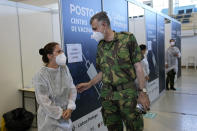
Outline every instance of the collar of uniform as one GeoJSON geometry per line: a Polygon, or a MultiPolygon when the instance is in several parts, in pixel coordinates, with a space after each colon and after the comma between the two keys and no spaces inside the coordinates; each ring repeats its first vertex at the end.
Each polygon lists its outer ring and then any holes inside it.
{"type": "Polygon", "coordinates": [[[114,44],[115,43],[118,41],[118,33],[114,31],[113,31],[114,33],[114,37],[112,41],[109,41],[101,40],[99,44],[102,45],[103,48],[108,50],[111,49],[111,48],[114,44]]]}
{"type": "Polygon", "coordinates": [[[114,31],[113,30],[114,34],[114,38],[113,40],[114,42],[118,41],[118,33],[114,31]]]}
{"type": "Polygon", "coordinates": [[[107,43],[112,42],[116,42],[118,39],[118,33],[114,31],[112,32],[114,32],[114,36],[113,40],[109,41],[105,41],[105,40],[103,41],[107,43]]]}

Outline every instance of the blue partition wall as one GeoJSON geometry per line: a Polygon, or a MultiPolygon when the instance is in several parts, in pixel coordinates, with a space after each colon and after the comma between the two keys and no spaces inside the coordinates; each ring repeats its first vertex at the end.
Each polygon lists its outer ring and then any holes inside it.
{"type": "Polygon", "coordinates": [[[103,0],[103,11],[106,11],[107,12],[111,22],[111,26],[112,30],[113,30],[117,31],[115,32],[128,31],[128,2],[125,0],[103,0]]]}
{"type": "MultiPolygon", "coordinates": [[[[128,8],[127,1],[123,0],[104,0],[106,1],[98,0],[61,0],[61,10],[62,22],[63,42],[65,50],[65,54],[67,54],[67,44],[82,44],[83,62],[67,63],[74,81],[76,85],[82,82],[86,82],[90,80],[87,72],[90,68],[90,66],[95,65],[97,46],[98,43],[95,40],[91,39],[92,30],[89,22],[91,17],[96,13],[101,11],[102,9],[107,12],[111,22],[112,29],[118,32],[121,31],[128,31],[128,8]]],[[[73,112],[72,116],[72,120],[74,121],[84,116],[100,107],[101,107],[99,96],[99,91],[101,87],[101,82],[99,84],[80,94],[78,94],[76,103],[78,108],[73,112]]]]}
{"type": "MultiPolygon", "coordinates": [[[[172,34],[171,33],[172,38],[176,40],[176,45],[179,49],[181,52],[181,24],[180,24],[176,22],[172,21],[171,28],[172,32],[171,30],[172,34]]],[[[181,75],[181,59],[178,59],[178,70],[177,77],[180,77],[181,75]]]]}
{"type": "Polygon", "coordinates": [[[157,34],[156,25],[157,27],[156,18],[156,13],[148,10],[145,10],[145,20],[146,32],[146,36],[148,52],[147,58],[148,58],[150,72],[149,76],[150,78],[149,82],[154,80],[158,78],[159,74],[158,60],[157,41],[157,34]]]}
{"type": "MultiPolygon", "coordinates": [[[[87,73],[87,71],[92,63],[95,67],[96,54],[97,50],[97,44],[98,44],[95,40],[91,39],[92,30],[90,25],[89,23],[91,16],[95,14],[97,12],[101,11],[101,0],[61,0],[61,4],[62,22],[63,42],[65,49],[65,54],[67,54],[67,44],[82,44],[83,62],[79,62],[67,64],[69,68],[74,81],[76,85],[82,82],[86,82],[90,80],[90,78],[87,73]]],[[[91,88],[88,90],[80,94],[78,94],[76,103],[77,107],[75,111],[73,112],[72,116],[72,120],[74,121],[100,107],[101,105],[99,101],[99,95],[97,91],[101,87],[97,84],[96,88],[91,88]]]]}
{"type": "MultiPolygon", "coordinates": [[[[177,44],[177,46],[179,49],[181,53],[181,24],[177,23],[176,22],[177,27],[176,25],[177,29],[177,40],[176,38],[177,44]]],[[[181,67],[182,63],[181,65],[181,59],[178,59],[178,77],[181,77],[181,67]]]]}
{"type": "Polygon", "coordinates": [[[165,83],[166,85],[165,80],[165,42],[164,44],[165,36],[165,30],[164,17],[160,15],[157,14],[157,41],[158,53],[158,57],[159,73],[159,92],[162,92],[165,88],[165,83]]]}

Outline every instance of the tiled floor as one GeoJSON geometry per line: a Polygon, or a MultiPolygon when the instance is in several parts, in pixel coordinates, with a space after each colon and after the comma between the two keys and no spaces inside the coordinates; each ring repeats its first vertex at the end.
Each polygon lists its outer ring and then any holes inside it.
{"type": "Polygon", "coordinates": [[[182,78],[178,79],[176,84],[175,86],[177,89],[177,91],[168,91],[164,92],[161,96],[151,107],[151,112],[156,113],[157,113],[157,116],[153,119],[149,119],[145,118],[145,130],[143,131],[197,131],[197,71],[196,71],[192,69],[185,70],[187,69],[183,69],[182,72],[182,78]]]}
{"type": "MultiPolygon", "coordinates": [[[[181,78],[177,80],[175,87],[179,89],[176,91],[165,91],[157,101],[152,104],[151,108],[151,112],[155,113],[158,115],[153,119],[144,118],[145,126],[145,127],[144,131],[197,131],[197,71],[190,69],[189,70],[183,69],[182,72],[182,76],[181,78]]],[[[37,128],[33,128],[29,131],[37,131],[37,128]]]]}

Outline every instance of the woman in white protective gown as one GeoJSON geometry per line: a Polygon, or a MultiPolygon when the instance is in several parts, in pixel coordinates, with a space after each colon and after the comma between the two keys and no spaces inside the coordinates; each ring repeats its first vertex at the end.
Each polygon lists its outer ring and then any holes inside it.
{"type": "Polygon", "coordinates": [[[52,43],[49,43],[43,48],[39,50],[40,55],[42,55],[42,59],[45,64],[34,77],[33,80],[33,84],[35,88],[35,92],[37,101],[39,105],[38,112],[37,110],[38,127],[38,131],[71,131],[72,129],[72,123],[70,119],[72,111],[76,108],[75,102],[77,93],[75,85],[73,83],[72,77],[66,65],[66,57],[59,44],[54,42],[50,42],[52,43]]]}

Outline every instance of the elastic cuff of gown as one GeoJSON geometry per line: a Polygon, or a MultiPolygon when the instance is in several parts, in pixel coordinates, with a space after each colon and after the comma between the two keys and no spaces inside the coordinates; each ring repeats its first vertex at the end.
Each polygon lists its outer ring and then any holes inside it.
{"type": "Polygon", "coordinates": [[[57,118],[58,119],[60,119],[61,118],[63,113],[63,110],[64,109],[60,108],[60,112],[57,118]]]}
{"type": "Polygon", "coordinates": [[[67,109],[75,110],[76,108],[75,102],[74,104],[72,101],[69,101],[69,103],[67,107],[67,109]]]}

